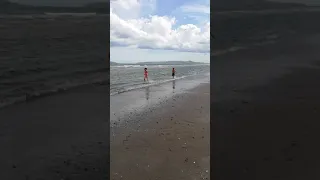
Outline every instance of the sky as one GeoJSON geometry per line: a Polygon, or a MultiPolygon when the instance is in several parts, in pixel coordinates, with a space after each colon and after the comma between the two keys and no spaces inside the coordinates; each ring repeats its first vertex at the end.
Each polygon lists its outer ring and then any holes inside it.
{"type": "Polygon", "coordinates": [[[210,62],[210,0],[111,0],[110,5],[110,51],[111,61],[122,63],[152,61],[181,61],[210,62]]]}

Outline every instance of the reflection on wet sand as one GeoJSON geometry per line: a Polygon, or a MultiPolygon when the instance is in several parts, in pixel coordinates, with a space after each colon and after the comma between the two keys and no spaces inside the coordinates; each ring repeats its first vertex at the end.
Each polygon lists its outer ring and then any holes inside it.
{"type": "Polygon", "coordinates": [[[149,100],[150,95],[150,91],[149,87],[146,87],[145,90],[146,100],[149,100]]]}
{"type": "Polygon", "coordinates": [[[173,80],[172,83],[173,92],[174,94],[175,84],[175,80],[173,80]]]}

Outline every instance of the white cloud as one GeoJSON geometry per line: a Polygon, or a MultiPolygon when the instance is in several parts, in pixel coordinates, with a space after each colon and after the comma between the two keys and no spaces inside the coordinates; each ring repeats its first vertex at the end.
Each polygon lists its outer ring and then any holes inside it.
{"type": "MultiPolygon", "coordinates": [[[[111,32],[110,33],[111,46],[128,46],[143,49],[164,49],[187,52],[209,52],[210,48],[210,26],[209,17],[207,22],[203,23],[199,26],[192,24],[184,24],[177,26],[177,19],[174,17],[166,16],[150,15],[155,8],[155,0],[148,1],[146,0],[111,0],[110,25],[111,32]],[[148,9],[149,16],[144,16],[148,9]]],[[[198,11],[205,10],[205,8],[201,6],[197,8],[184,8],[188,11],[198,11]]]]}
{"type": "Polygon", "coordinates": [[[135,19],[140,17],[146,15],[150,14],[155,10],[156,0],[110,0],[110,7],[112,10],[114,14],[115,14],[122,19],[135,19]]]}

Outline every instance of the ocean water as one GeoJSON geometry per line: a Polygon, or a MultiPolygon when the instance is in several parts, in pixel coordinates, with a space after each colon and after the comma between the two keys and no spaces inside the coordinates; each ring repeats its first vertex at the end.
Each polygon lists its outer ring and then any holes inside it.
{"type": "Polygon", "coordinates": [[[110,71],[110,94],[113,95],[140,88],[157,85],[171,81],[176,79],[181,79],[192,76],[209,76],[210,72],[210,65],[173,65],[175,66],[169,65],[154,65],[152,66],[111,66],[110,71]],[[148,67],[148,76],[149,82],[144,82],[143,77],[144,79],[144,67],[148,67]],[[174,79],[172,77],[172,70],[173,66],[175,68],[176,72],[174,79]]]}
{"type": "Polygon", "coordinates": [[[61,16],[37,15],[2,15],[0,18],[0,107],[6,106],[14,103],[58,92],[83,85],[95,83],[101,84],[109,82],[109,68],[106,62],[107,55],[105,50],[108,46],[108,23],[108,17],[104,16],[71,16],[67,17],[61,16]]]}

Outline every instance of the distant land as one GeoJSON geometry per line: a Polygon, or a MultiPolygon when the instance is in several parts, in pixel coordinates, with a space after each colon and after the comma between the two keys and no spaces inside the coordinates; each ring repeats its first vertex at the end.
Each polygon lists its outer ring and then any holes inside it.
{"type": "Polygon", "coordinates": [[[119,63],[111,61],[110,64],[110,66],[116,66],[133,65],[143,65],[141,66],[146,65],[188,65],[205,64],[209,64],[207,63],[196,62],[190,61],[169,61],[153,62],[147,62],[131,63],[119,63]]]}
{"type": "Polygon", "coordinates": [[[102,2],[90,3],[83,6],[77,7],[70,7],[42,6],[37,6],[27,5],[10,2],[7,0],[0,0],[0,14],[34,14],[55,13],[91,13],[104,14],[108,14],[110,10],[110,3],[108,2],[102,2]]]}

